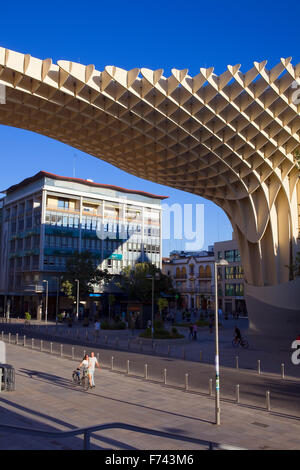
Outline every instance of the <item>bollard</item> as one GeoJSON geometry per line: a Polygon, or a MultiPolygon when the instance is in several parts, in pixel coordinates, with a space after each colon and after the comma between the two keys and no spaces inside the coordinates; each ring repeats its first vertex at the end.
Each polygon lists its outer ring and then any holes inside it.
{"type": "Polygon", "coordinates": [[[80,338],[79,331],[77,328],[76,333],[77,339],[79,339],[80,338]]]}
{"type": "Polygon", "coordinates": [[[54,343],[50,342],[50,354],[54,353],[53,352],[53,344],[54,343]]]}
{"type": "Polygon", "coordinates": [[[167,355],[170,356],[170,345],[168,345],[167,355]]]}
{"type": "Polygon", "coordinates": [[[167,369],[164,369],[164,385],[166,385],[167,381],[167,369]]]}
{"type": "Polygon", "coordinates": [[[202,351],[200,351],[200,362],[202,362],[202,351]]]}
{"type": "Polygon", "coordinates": [[[61,343],[60,348],[60,356],[63,357],[63,346],[61,343]]]}
{"type": "Polygon", "coordinates": [[[239,369],[239,358],[240,357],[236,356],[236,369],[239,369]]]}
{"type": "Polygon", "coordinates": [[[111,360],[111,369],[113,372],[114,364],[114,358],[112,355],[111,360]]]}
{"type": "Polygon", "coordinates": [[[115,346],[117,349],[119,342],[119,341],[118,337],[116,337],[115,342],[115,346]]]}
{"type": "Polygon", "coordinates": [[[156,344],[157,343],[153,342],[153,347],[152,345],[153,349],[153,352],[156,353],[156,344]]]}
{"type": "Polygon", "coordinates": [[[130,339],[128,337],[128,342],[127,340],[128,346],[128,351],[130,348],[130,339]]]}
{"type": "Polygon", "coordinates": [[[266,394],[266,407],[268,412],[272,411],[271,410],[270,401],[270,391],[267,391],[266,394]]]}
{"type": "Polygon", "coordinates": [[[108,344],[108,336],[105,336],[105,344],[108,344]]]}
{"type": "Polygon", "coordinates": [[[184,361],[186,359],[185,348],[184,346],[182,350],[183,357],[184,361]]]}
{"type": "Polygon", "coordinates": [[[74,351],[74,347],[72,347],[72,357],[73,361],[75,357],[74,351]]]}
{"type": "Polygon", "coordinates": [[[141,340],[140,342],[140,350],[142,353],[143,349],[143,344],[141,340]]]}
{"type": "Polygon", "coordinates": [[[210,377],[209,382],[209,395],[212,396],[213,381],[210,377]]]}
{"type": "Polygon", "coordinates": [[[189,374],[187,372],[185,375],[185,390],[188,390],[188,378],[189,374]]]}
{"type": "Polygon", "coordinates": [[[146,381],[148,378],[148,366],[149,365],[145,364],[144,369],[144,374],[146,381]]]}
{"type": "Polygon", "coordinates": [[[34,338],[32,338],[31,343],[31,349],[34,349],[34,338]]]}
{"type": "Polygon", "coordinates": [[[26,347],[26,337],[24,334],[23,339],[23,346],[26,347]]]}
{"type": "Polygon", "coordinates": [[[43,342],[41,339],[40,344],[40,350],[42,353],[43,347],[43,342]]]}
{"type": "Polygon", "coordinates": [[[11,334],[9,331],[8,338],[8,343],[12,342],[11,341],[11,334]]]}
{"type": "Polygon", "coordinates": [[[236,386],[236,403],[239,404],[240,402],[240,386],[238,383],[236,386]]]}
{"type": "Polygon", "coordinates": [[[127,360],[127,371],[126,372],[128,376],[129,374],[129,362],[131,361],[127,360]]]}
{"type": "Polygon", "coordinates": [[[257,362],[258,374],[261,374],[261,362],[259,359],[257,362]]]}
{"type": "Polygon", "coordinates": [[[285,365],[283,362],[281,365],[281,376],[283,380],[285,375],[285,369],[284,371],[285,367],[285,365]]]}
{"type": "Polygon", "coordinates": [[[16,345],[18,345],[18,333],[16,333],[16,345]]]}

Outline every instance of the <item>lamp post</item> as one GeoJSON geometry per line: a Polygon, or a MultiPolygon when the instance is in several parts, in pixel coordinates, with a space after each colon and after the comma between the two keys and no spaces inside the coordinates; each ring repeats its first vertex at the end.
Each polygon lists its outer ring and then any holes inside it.
{"type": "Polygon", "coordinates": [[[45,313],[45,321],[47,324],[48,314],[48,280],[43,280],[43,283],[46,283],[46,296],[45,313]]]}
{"type": "Polygon", "coordinates": [[[225,266],[229,264],[227,260],[222,259],[214,263],[215,300],[215,364],[216,380],[215,407],[215,414],[216,420],[215,424],[220,426],[220,388],[219,367],[219,343],[218,320],[218,274],[217,269],[218,271],[218,266],[225,266]]]}
{"type": "Polygon", "coordinates": [[[149,274],[145,276],[147,277],[145,278],[153,280],[152,281],[152,313],[151,328],[151,332],[152,342],[153,344],[154,334],[154,280],[157,279],[157,281],[160,277],[158,273],[156,273],[152,275],[149,274]]]}
{"type": "Polygon", "coordinates": [[[76,320],[78,320],[79,316],[79,281],[80,280],[76,279],[75,280],[77,284],[77,288],[76,305],[76,320]]]}
{"type": "Polygon", "coordinates": [[[57,321],[59,310],[59,294],[60,284],[60,280],[64,277],[62,276],[58,276],[56,277],[57,281],[57,287],[56,304],[56,323],[57,325],[57,321]]]}

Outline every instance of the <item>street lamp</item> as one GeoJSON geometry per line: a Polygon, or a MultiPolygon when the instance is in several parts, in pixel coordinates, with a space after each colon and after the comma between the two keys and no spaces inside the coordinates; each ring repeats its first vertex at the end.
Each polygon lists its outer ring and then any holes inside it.
{"type": "Polygon", "coordinates": [[[156,280],[160,279],[160,275],[157,273],[156,273],[152,275],[150,274],[146,275],[146,278],[152,280],[152,313],[151,328],[151,332],[152,342],[153,344],[154,334],[154,282],[155,278],[156,280]]]}
{"type": "Polygon", "coordinates": [[[58,276],[56,277],[57,281],[57,285],[56,302],[56,322],[57,324],[57,320],[59,311],[59,294],[60,284],[60,280],[64,277],[62,276],[58,276]]]}
{"type": "Polygon", "coordinates": [[[46,297],[45,314],[45,321],[47,324],[48,312],[48,280],[43,280],[43,283],[46,283],[46,297]]]}
{"type": "Polygon", "coordinates": [[[78,320],[79,316],[79,281],[80,280],[76,279],[75,280],[77,284],[77,293],[76,300],[77,298],[76,303],[76,320],[78,320]]]}
{"type": "Polygon", "coordinates": [[[220,261],[214,263],[214,267],[215,289],[215,360],[216,382],[215,405],[216,425],[220,425],[220,389],[219,366],[219,344],[218,321],[218,266],[225,266],[229,264],[225,259],[218,260],[220,261]]]}

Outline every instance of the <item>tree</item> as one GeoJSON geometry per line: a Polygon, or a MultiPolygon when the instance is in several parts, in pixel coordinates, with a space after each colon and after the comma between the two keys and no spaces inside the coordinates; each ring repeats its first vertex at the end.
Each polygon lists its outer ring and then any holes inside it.
{"type": "Polygon", "coordinates": [[[114,295],[113,294],[109,294],[108,298],[109,308],[109,320],[110,322],[111,314],[111,308],[115,303],[116,299],[114,295]]]}
{"type": "Polygon", "coordinates": [[[157,303],[159,310],[161,319],[162,317],[162,313],[164,309],[168,307],[168,302],[165,298],[161,297],[160,297],[157,302],[157,303]]]}
{"type": "Polygon", "coordinates": [[[101,270],[95,266],[95,259],[90,251],[85,251],[80,253],[76,252],[67,260],[66,267],[66,271],[63,276],[62,286],[62,290],[69,298],[76,299],[77,293],[77,285],[76,278],[79,282],[79,298],[85,298],[94,291],[94,286],[103,281],[108,283],[110,276],[107,270],[101,270]]]}
{"type": "Polygon", "coordinates": [[[154,297],[158,298],[162,292],[165,294],[175,293],[172,286],[172,282],[170,278],[162,273],[161,270],[154,265],[149,263],[138,263],[132,267],[130,266],[125,267],[119,277],[116,283],[120,289],[127,294],[130,300],[138,300],[141,302],[151,302],[152,296],[152,283],[149,276],[159,275],[159,279],[154,281],[154,297]]]}

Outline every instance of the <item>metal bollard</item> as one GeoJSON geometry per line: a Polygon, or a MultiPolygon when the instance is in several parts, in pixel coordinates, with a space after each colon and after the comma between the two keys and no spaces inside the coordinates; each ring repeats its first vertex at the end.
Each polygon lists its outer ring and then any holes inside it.
{"type": "Polygon", "coordinates": [[[168,345],[167,354],[169,357],[170,355],[170,345],[168,345]]]}
{"type": "Polygon", "coordinates": [[[164,369],[164,385],[166,385],[167,381],[167,369],[164,369]]]}
{"type": "Polygon", "coordinates": [[[213,381],[210,377],[209,382],[209,395],[212,396],[213,381]]]}
{"type": "Polygon", "coordinates": [[[116,337],[115,342],[115,347],[118,347],[119,341],[118,337],[116,337]]]}
{"type": "Polygon", "coordinates": [[[111,369],[113,372],[114,364],[114,358],[112,355],[111,360],[111,369]]]}
{"type": "Polygon", "coordinates": [[[236,403],[239,404],[240,402],[240,386],[238,383],[236,386],[236,403]]]}
{"type": "Polygon", "coordinates": [[[127,342],[128,350],[130,349],[130,339],[128,338],[127,342]]]}
{"type": "Polygon", "coordinates": [[[16,333],[16,345],[18,345],[18,333],[16,333]]]}
{"type": "Polygon", "coordinates": [[[240,357],[236,356],[236,369],[239,369],[239,358],[240,357]]]}
{"type": "Polygon", "coordinates": [[[23,346],[26,347],[26,337],[24,334],[23,339],[23,346]]]}
{"type": "Polygon", "coordinates": [[[75,357],[74,351],[74,347],[72,347],[72,357],[73,361],[75,357]]]}
{"type": "Polygon", "coordinates": [[[189,375],[187,372],[185,375],[185,390],[188,390],[188,379],[189,375]]]}
{"type": "Polygon", "coordinates": [[[261,374],[261,362],[259,359],[257,362],[258,374],[261,374]]]}
{"type": "Polygon", "coordinates": [[[129,374],[129,365],[130,361],[128,359],[127,361],[127,371],[126,372],[128,376],[129,374]]]}
{"type": "Polygon", "coordinates": [[[143,349],[143,344],[141,340],[140,342],[140,350],[142,353],[143,349]]]}
{"type": "Polygon", "coordinates": [[[40,343],[40,350],[42,353],[43,347],[43,340],[41,340],[40,343]]]}
{"type": "Polygon", "coordinates": [[[200,362],[202,362],[202,351],[200,351],[200,362]]]}
{"type": "Polygon", "coordinates": [[[281,375],[282,379],[284,379],[285,373],[285,365],[283,362],[281,365],[281,375]]]}
{"type": "Polygon", "coordinates": [[[267,391],[266,394],[266,407],[268,412],[272,411],[271,410],[270,401],[270,391],[267,391]]]}
{"type": "Polygon", "coordinates": [[[185,361],[186,358],[185,347],[183,347],[182,352],[183,358],[185,361]]]}
{"type": "Polygon", "coordinates": [[[144,369],[144,374],[146,381],[148,378],[148,366],[149,365],[145,364],[144,369]]]}
{"type": "Polygon", "coordinates": [[[34,349],[34,338],[32,338],[31,343],[31,349],[34,349]]]}
{"type": "Polygon", "coordinates": [[[11,334],[9,331],[8,338],[8,343],[12,342],[11,341],[11,334]]]}
{"type": "Polygon", "coordinates": [[[63,357],[63,346],[61,343],[60,348],[60,356],[63,357]]]}
{"type": "Polygon", "coordinates": [[[105,336],[105,344],[108,344],[108,336],[105,336]]]}
{"type": "Polygon", "coordinates": [[[53,344],[54,343],[50,342],[50,354],[54,353],[53,352],[53,344]]]}

